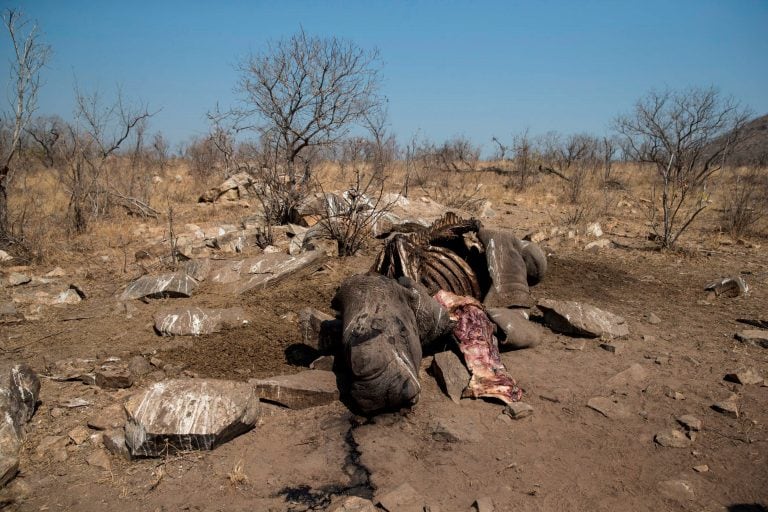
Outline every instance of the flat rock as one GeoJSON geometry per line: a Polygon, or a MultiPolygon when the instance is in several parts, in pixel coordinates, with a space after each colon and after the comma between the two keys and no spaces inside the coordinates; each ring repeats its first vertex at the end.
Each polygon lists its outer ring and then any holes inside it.
{"type": "Polygon", "coordinates": [[[487,312],[492,321],[499,327],[503,334],[499,339],[499,345],[504,348],[518,349],[536,346],[540,342],[542,335],[542,330],[540,326],[530,321],[527,313],[521,309],[497,308],[489,308],[487,312]]]}
{"type": "Polygon", "coordinates": [[[154,369],[147,359],[141,355],[137,355],[128,360],[128,369],[131,375],[135,378],[139,378],[152,372],[154,369]]]}
{"type": "Polygon", "coordinates": [[[68,456],[66,448],[70,440],[68,436],[46,436],[39,443],[35,450],[35,457],[39,460],[49,457],[58,462],[63,462],[67,460],[68,456]]]}
{"type": "Polygon", "coordinates": [[[588,407],[596,411],[610,419],[628,419],[632,414],[621,404],[608,397],[592,397],[587,403],[587,407],[588,407]]]}
{"type": "Polygon", "coordinates": [[[676,419],[686,430],[691,431],[700,431],[702,428],[702,421],[698,418],[692,415],[683,415],[676,418],[676,419]]]}
{"type": "Polygon", "coordinates": [[[709,471],[709,466],[705,464],[701,465],[693,466],[693,470],[698,473],[704,473],[709,471]]]}
{"type": "Polygon", "coordinates": [[[648,380],[648,371],[643,366],[638,363],[635,363],[626,369],[610,378],[606,383],[609,388],[616,391],[623,390],[641,385],[648,380]]]}
{"type": "Polygon", "coordinates": [[[247,325],[250,321],[243,308],[237,307],[221,309],[211,309],[196,307],[175,309],[158,312],[154,317],[154,327],[156,332],[161,335],[190,336],[197,336],[210,334],[247,325]]]}
{"type": "Polygon", "coordinates": [[[656,325],[660,324],[662,320],[654,313],[652,312],[647,315],[646,319],[649,324],[656,325]]]}
{"type": "Polygon", "coordinates": [[[294,256],[282,253],[264,254],[245,270],[242,279],[231,284],[229,290],[238,295],[251,290],[262,289],[286,277],[311,265],[318,263],[326,258],[325,254],[321,251],[313,250],[294,256]]]}
{"type": "Polygon", "coordinates": [[[463,392],[470,380],[470,375],[466,367],[459,357],[453,351],[446,351],[435,354],[431,367],[431,371],[440,387],[453,402],[459,403],[463,392]]]}
{"type": "Polygon", "coordinates": [[[348,496],[343,498],[339,501],[331,504],[327,512],[377,512],[378,510],[373,502],[369,500],[356,496],[348,496]]]}
{"type": "Polygon", "coordinates": [[[683,448],[691,446],[692,442],[690,438],[685,435],[682,431],[675,429],[672,430],[664,431],[657,433],[654,437],[654,441],[658,444],[664,447],[683,448]]]}
{"type": "Polygon", "coordinates": [[[32,281],[32,278],[28,275],[17,272],[11,272],[8,277],[7,281],[10,286],[17,286],[21,285],[26,284],[32,281]]]}
{"type": "Polygon", "coordinates": [[[489,497],[484,497],[482,498],[478,498],[473,504],[473,511],[478,512],[494,512],[495,511],[493,500],[489,497]]]}
{"type": "Polygon", "coordinates": [[[625,344],[621,342],[614,341],[609,343],[602,343],[598,346],[604,350],[614,354],[619,354],[625,351],[625,344]]]}
{"type": "Polygon", "coordinates": [[[170,452],[190,450],[209,450],[253,428],[258,420],[260,410],[258,397],[252,385],[239,382],[210,379],[175,379],[155,383],[146,390],[131,397],[124,407],[128,417],[125,427],[126,442],[133,456],[161,456],[170,452]]]}
{"type": "Polygon", "coordinates": [[[77,445],[81,445],[90,438],[90,432],[87,427],[80,425],[69,431],[68,434],[69,438],[77,445]]]}
{"type": "Polygon", "coordinates": [[[107,366],[96,370],[95,371],[95,384],[99,387],[105,389],[123,389],[131,387],[133,384],[133,377],[127,367],[119,366],[107,366]]]}
{"type": "Polygon", "coordinates": [[[756,329],[747,329],[749,330],[744,330],[735,334],[736,339],[744,343],[764,348],[768,348],[768,330],[756,329]]]}
{"type": "Polygon", "coordinates": [[[97,449],[86,458],[86,462],[91,466],[98,467],[107,471],[111,471],[111,463],[109,455],[104,449],[97,449]]]}
{"type": "Polygon", "coordinates": [[[426,504],[425,500],[409,483],[403,483],[393,489],[384,492],[376,497],[377,504],[388,512],[423,512],[426,504]]]}
{"type": "Polygon", "coordinates": [[[657,487],[661,495],[668,499],[681,503],[685,503],[695,500],[695,494],[691,483],[683,480],[667,480],[659,483],[657,487]]]}
{"type": "Polygon", "coordinates": [[[712,409],[722,414],[735,418],[739,418],[739,410],[737,402],[735,398],[730,398],[723,401],[717,402],[711,405],[712,409]]]}
{"type": "Polygon", "coordinates": [[[586,346],[586,341],[582,339],[570,339],[565,341],[565,350],[572,351],[583,351],[586,346]]]}
{"type": "Polygon", "coordinates": [[[746,369],[734,373],[730,373],[725,375],[724,379],[729,381],[744,385],[751,385],[760,384],[763,382],[763,378],[753,369],[746,369]]]}
{"type": "Polygon", "coordinates": [[[522,402],[515,402],[507,405],[504,410],[504,413],[513,419],[521,419],[532,415],[534,410],[532,406],[526,403],[522,402]]]}
{"type": "Polygon", "coordinates": [[[169,297],[173,298],[184,297],[190,297],[198,286],[198,282],[184,272],[177,272],[175,273],[165,274],[158,276],[143,276],[138,279],[129,285],[120,296],[119,300],[124,300],[148,298],[162,298],[169,297]]]}
{"type": "Polygon", "coordinates": [[[325,405],[337,401],[339,397],[339,392],[336,380],[336,376],[333,372],[320,370],[308,370],[295,374],[277,376],[265,379],[252,379],[248,381],[254,388],[256,395],[262,400],[279,404],[292,409],[301,409],[325,405]]]}
{"type": "Polygon", "coordinates": [[[538,302],[538,307],[544,314],[544,323],[554,331],[574,335],[589,337],[596,337],[619,338],[628,336],[629,331],[625,318],[589,305],[571,301],[557,301],[549,299],[543,299],[538,302]]]}
{"type": "Polygon", "coordinates": [[[120,404],[112,404],[94,413],[88,418],[86,423],[88,427],[96,430],[100,430],[104,431],[123,427],[126,422],[126,415],[125,408],[120,404]]]}
{"type": "Polygon", "coordinates": [[[616,245],[609,239],[600,239],[591,242],[587,244],[584,248],[585,251],[596,252],[606,249],[611,249],[616,245]]]}
{"type": "Polygon", "coordinates": [[[212,267],[211,260],[207,258],[200,258],[198,259],[192,259],[185,262],[182,267],[185,273],[196,281],[198,282],[202,282],[207,278],[211,271],[212,267]]]}

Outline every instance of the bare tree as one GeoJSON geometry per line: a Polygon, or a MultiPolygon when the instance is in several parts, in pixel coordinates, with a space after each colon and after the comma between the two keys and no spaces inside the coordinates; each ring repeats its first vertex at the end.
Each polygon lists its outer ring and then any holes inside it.
{"type": "Polygon", "coordinates": [[[8,220],[8,195],[9,185],[17,170],[16,163],[21,146],[22,135],[37,107],[37,97],[40,85],[40,71],[47,61],[50,53],[50,47],[41,42],[37,25],[25,19],[21,12],[9,9],[4,12],[2,17],[13,47],[14,52],[9,68],[12,85],[9,111],[3,113],[3,117],[8,119],[6,123],[11,127],[9,141],[3,148],[0,163],[0,239],[10,239],[10,228],[8,220]]]}
{"type": "Polygon", "coordinates": [[[230,113],[236,118],[237,130],[254,130],[259,133],[262,146],[269,150],[270,160],[277,168],[271,172],[282,177],[270,184],[275,194],[280,189],[283,203],[276,220],[281,223],[287,220],[293,207],[305,196],[311,183],[313,150],[334,145],[348,135],[353,125],[363,123],[382,107],[383,101],[378,92],[380,77],[378,52],[363,50],[351,42],[336,38],[311,37],[302,30],[297,34],[270,44],[264,52],[252,55],[240,65],[241,76],[238,86],[242,105],[230,113]]]}
{"type": "Polygon", "coordinates": [[[710,194],[707,187],[713,175],[720,170],[726,157],[743,138],[743,128],[750,114],[733,99],[724,97],[714,88],[691,88],[679,91],[651,92],[637,102],[632,113],[618,117],[615,123],[617,131],[623,137],[628,154],[637,161],[651,165],[656,177],[652,215],[653,228],[664,248],[673,247],[680,236],[708,205],[710,194]],[[658,208],[662,211],[661,227],[656,217],[658,208]]]}
{"type": "Polygon", "coordinates": [[[533,168],[534,147],[527,129],[522,134],[514,136],[513,143],[513,149],[515,157],[515,169],[517,172],[519,180],[517,186],[518,190],[524,190],[526,186],[533,168]]]}

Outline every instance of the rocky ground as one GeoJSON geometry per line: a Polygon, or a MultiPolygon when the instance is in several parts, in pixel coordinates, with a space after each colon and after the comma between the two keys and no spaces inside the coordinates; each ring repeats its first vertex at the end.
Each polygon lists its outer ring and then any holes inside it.
{"type": "MultiPolygon", "coordinates": [[[[585,303],[623,317],[629,334],[620,338],[567,336],[542,326],[542,311],[531,311],[542,338],[537,347],[502,353],[502,361],[524,389],[523,401],[533,409],[516,414],[499,403],[467,399],[454,402],[443,393],[433,375],[431,353],[421,365],[422,396],[413,410],[361,418],[325,390],[293,404],[318,405],[297,410],[262,401],[253,429],[209,451],[192,450],[130,460],[115,433],[125,425],[124,407],[133,397],[166,378],[223,379],[239,382],[301,372],[320,354],[306,346],[298,316],[307,306],[329,313],[331,297],[342,278],[368,269],[380,245],[373,243],[354,258],[312,257],[294,250],[294,258],[306,258],[297,270],[287,262],[290,240],[284,236],[269,271],[247,272],[262,256],[239,226],[243,239],[215,231],[214,223],[202,222],[183,231],[192,260],[212,259],[205,280],[167,282],[175,298],[136,298],[128,291],[141,261],[150,276],[168,272],[150,263],[160,256],[132,254],[146,246],[162,253],[163,225],[135,225],[132,251],[104,248],[59,266],[25,267],[3,262],[0,362],[29,364],[41,377],[38,409],[24,428],[17,475],[2,491],[3,506],[11,510],[281,510],[655,510],[758,511],[768,508],[768,340],[768,331],[743,321],[768,321],[768,263],[764,240],[735,241],[716,235],[693,233],[704,241],[683,252],[659,253],[647,240],[648,228],[629,211],[602,222],[602,234],[582,228],[554,227],[545,209],[511,201],[487,211],[483,222],[533,236],[549,252],[549,275],[532,291],[536,299],[585,303]],[[167,313],[196,307],[198,336],[158,336],[155,327],[178,328],[167,313]],[[704,291],[707,284],[720,278],[742,276],[750,291],[735,297],[704,291]],[[754,342],[739,341],[735,334],[752,329],[754,342]],[[274,265],[283,265],[287,275],[277,278],[274,265]],[[610,240],[588,250],[584,247],[597,240],[610,240]],[[198,244],[221,236],[219,243],[198,244]]],[[[233,226],[248,215],[234,208],[224,215],[233,226]]]]}

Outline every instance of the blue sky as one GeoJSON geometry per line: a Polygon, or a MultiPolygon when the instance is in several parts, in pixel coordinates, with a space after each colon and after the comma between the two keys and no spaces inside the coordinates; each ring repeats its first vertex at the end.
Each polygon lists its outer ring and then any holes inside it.
{"type": "MultiPolygon", "coordinates": [[[[768,1],[733,0],[557,1],[414,1],[406,2],[340,1],[314,2],[262,1],[161,1],[0,0],[1,7],[18,7],[38,22],[53,50],[40,95],[40,113],[71,117],[75,80],[83,90],[112,94],[118,84],[129,99],[145,101],[151,109],[162,109],[151,122],[151,130],[161,130],[174,144],[206,131],[205,113],[218,102],[224,106],[233,104],[238,62],[270,41],[293,33],[301,26],[310,34],[344,37],[365,48],[379,48],[383,62],[383,91],[389,100],[390,126],[402,141],[416,133],[436,141],[463,134],[490,151],[492,135],[506,140],[526,129],[535,134],[549,131],[607,133],[612,119],[652,88],[714,85],[760,114],[768,113],[768,1]]],[[[8,62],[9,50],[7,35],[3,33],[0,62],[8,62]]]]}

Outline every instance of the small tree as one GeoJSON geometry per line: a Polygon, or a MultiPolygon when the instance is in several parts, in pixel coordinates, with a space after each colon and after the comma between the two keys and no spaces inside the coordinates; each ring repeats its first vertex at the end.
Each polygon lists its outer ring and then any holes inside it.
{"type": "Polygon", "coordinates": [[[309,36],[303,30],[292,36],[270,44],[265,52],[252,55],[241,64],[238,88],[241,98],[241,107],[230,112],[236,120],[237,130],[254,130],[260,135],[261,143],[276,168],[269,172],[277,178],[268,184],[273,195],[279,196],[282,203],[276,218],[269,221],[282,223],[288,220],[291,210],[305,197],[312,182],[312,156],[318,148],[333,146],[346,137],[353,125],[364,122],[381,109],[383,101],[378,92],[380,79],[378,52],[360,49],[354,43],[337,38],[325,38],[309,36]]]}
{"type": "Polygon", "coordinates": [[[17,165],[23,133],[37,107],[37,97],[40,85],[40,71],[47,61],[50,51],[49,46],[42,43],[37,25],[25,20],[21,12],[6,9],[2,17],[14,50],[9,68],[12,85],[9,112],[3,112],[4,123],[9,126],[10,137],[7,144],[2,144],[2,155],[0,155],[0,238],[6,240],[11,237],[8,215],[8,195],[9,185],[18,169],[17,165]]]}
{"type": "Polygon", "coordinates": [[[618,117],[615,123],[616,129],[623,139],[625,151],[633,160],[649,164],[655,173],[652,223],[661,245],[666,248],[673,247],[680,236],[706,207],[710,196],[707,186],[714,174],[720,170],[726,157],[743,138],[743,128],[749,116],[733,99],[724,97],[714,88],[691,88],[680,91],[651,92],[637,102],[632,113],[618,117]],[[662,212],[661,227],[656,217],[659,208],[662,212]]]}

